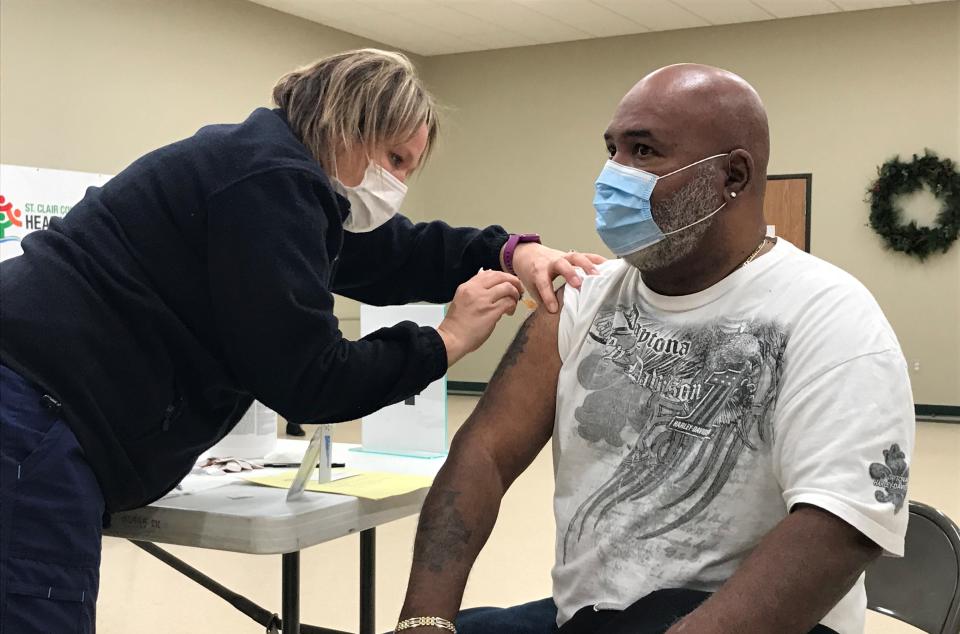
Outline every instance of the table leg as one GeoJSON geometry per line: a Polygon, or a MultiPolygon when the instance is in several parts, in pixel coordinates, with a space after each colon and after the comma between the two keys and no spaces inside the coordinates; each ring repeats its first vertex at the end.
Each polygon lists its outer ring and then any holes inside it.
{"type": "Polygon", "coordinates": [[[360,539],[360,634],[375,634],[375,577],[376,555],[376,528],[361,531],[360,539]]]}
{"type": "Polygon", "coordinates": [[[282,554],[282,599],[281,614],[283,634],[300,634],[299,598],[300,586],[300,575],[299,571],[300,557],[300,552],[282,554]]]}

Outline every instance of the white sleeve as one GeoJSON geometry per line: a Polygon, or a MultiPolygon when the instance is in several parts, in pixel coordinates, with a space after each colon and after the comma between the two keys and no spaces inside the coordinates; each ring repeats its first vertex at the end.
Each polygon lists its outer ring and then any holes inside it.
{"type": "Polygon", "coordinates": [[[892,555],[902,556],[908,517],[908,491],[909,465],[914,445],[915,417],[907,366],[899,349],[857,356],[822,373],[777,407],[773,451],[774,469],[783,490],[783,497],[788,509],[798,504],[809,504],[823,509],[847,522],[892,555]]]}
{"type": "Polygon", "coordinates": [[[622,260],[616,259],[598,265],[599,275],[587,275],[579,268],[575,268],[582,280],[582,286],[578,289],[568,285],[564,288],[563,304],[558,325],[558,350],[561,360],[565,362],[571,354],[576,353],[586,337],[592,322],[594,314],[606,297],[611,288],[616,288],[631,267],[622,260]]]}
{"type": "Polygon", "coordinates": [[[577,322],[581,293],[579,290],[568,285],[564,288],[563,299],[563,305],[561,309],[558,327],[558,350],[561,361],[565,361],[571,350],[577,322]]]}

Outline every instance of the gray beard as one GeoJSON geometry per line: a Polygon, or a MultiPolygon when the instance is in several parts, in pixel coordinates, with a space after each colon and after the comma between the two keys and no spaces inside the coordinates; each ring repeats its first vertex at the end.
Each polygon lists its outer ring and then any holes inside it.
{"type": "MultiPolygon", "coordinates": [[[[691,224],[707,216],[723,203],[715,189],[714,182],[715,168],[711,166],[702,166],[691,181],[679,189],[671,196],[652,207],[653,218],[665,233],[691,224]]],[[[623,257],[631,265],[644,272],[665,268],[690,254],[713,225],[715,215],[678,233],[667,236],[659,242],[640,251],[623,257]]]]}

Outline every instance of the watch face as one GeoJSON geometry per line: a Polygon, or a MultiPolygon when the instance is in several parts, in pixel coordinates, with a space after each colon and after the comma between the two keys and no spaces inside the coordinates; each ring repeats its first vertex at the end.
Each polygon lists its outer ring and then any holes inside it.
{"type": "Polygon", "coordinates": [[[522,234],[518,237],[520,242],[540,242],[541,238],[540,238],[539,234],[532,233],[530,234],[522,234]]]}

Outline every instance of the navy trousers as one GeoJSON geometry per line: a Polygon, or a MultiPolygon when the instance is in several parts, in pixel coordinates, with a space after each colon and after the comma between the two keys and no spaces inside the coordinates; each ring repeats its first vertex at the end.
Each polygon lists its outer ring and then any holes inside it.
{"type": "Polygon", "coordinates": [[[0,365],[0,634],[87,634],[95,631],[95,608],[98,590],[104,504],[100,488],[73,434],[60,415],[56,402],[22,377],[5,366],[0,365]]]}

